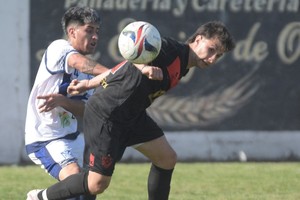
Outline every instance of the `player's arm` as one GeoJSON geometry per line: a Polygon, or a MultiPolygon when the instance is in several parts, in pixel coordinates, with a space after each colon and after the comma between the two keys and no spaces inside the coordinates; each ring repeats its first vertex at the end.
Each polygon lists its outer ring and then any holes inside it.
{"type": "Polygon", "coordinates": [[[44,100],[42,104],[40,104],[38,108],[40,113],[44,112],[48,112],[55,108],[59,106],[70,112],[76,117],[83,117],[84,108],[85,102],[81,100],[79,100],[71,99],[61,94],[48,94],[46,95],[41,96],[37,96],[37,99],[42,99],[44,100]]]}
{"type": "Polygon", "coordinates": [[[76,80],[76,79],[71,82],[67,89],[68,94],[73,95],[77,95],[90,89],[93,89],[100,86],[103,82],[103,81],[110,72],[110,70],[108,70],[100,74],[89,80],[76,80]]]}
{"type": "MultiPolygon", "coordinates": [[[[106,71],[101,74],[100,74],[89,80],[83,80],[79,81],[77,80],[72,80],[72,81],[68,87],[67,92],[71,95],[77,95],[81,93],[87,91],[85,90],[93,89],[101,85],[106,76],[110,73],[110,70],[106,70],[106,71]]],[[[136,67],[145,75],[150,79],[157,80],[162,80],[163,78],[163,74],[161,69],[157,67],[140,64],[135,64],[135,68],[136,67]]]]}
{"type": "Polygon", "coordinates": [[[138,68],[142,73],[142,74],[146,75],[149,79],[156,80],[162,80],[163,78],[163,74],[161,68],[153,66],[151,66],[143,64],[134,64],[134,66],[138,68]]]}
{"type": "Polygon", "coordinates": [[[102,73],[108,70],[109,69],[105,66],[101,64],[100,64],[84,55],[77,53],[70,55],[67,62],[68,62],[68,65],[74,68],[83,73],[94,75],[97,75],[102,73]]]}

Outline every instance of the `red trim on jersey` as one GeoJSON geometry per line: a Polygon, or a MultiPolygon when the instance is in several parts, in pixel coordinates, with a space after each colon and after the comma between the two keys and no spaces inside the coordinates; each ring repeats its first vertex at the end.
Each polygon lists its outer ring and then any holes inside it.
{"type": "Polygon", "coordinates": [[[172,88],[177,85],[180,79],[180,60],[178,56],[167,68],[169,74],[170,80],[170,88],[172,88]]]}
{"type": "Polygon", "coordinates": [[[111,69],[111,73],[113,74],[123,66],[127,61],[128,60],[126,60],[122,62],[117,65],[111,69]]]}
{"type": "Polygon", "coordinates": [[[89,160],[89,166],[93,167],[94,166],[94,162],[95,158],[93,154],[91,152],[89,160]]]}
{"type": "Polygon", "coordinates": [[[104,168],[108,169],[107,168],[111,167],[111,166],[113,162],[113,160],[111,156],[109,155],[105,155],[107,156],[102,156],[101,160],[101,164],[104,168]]]}

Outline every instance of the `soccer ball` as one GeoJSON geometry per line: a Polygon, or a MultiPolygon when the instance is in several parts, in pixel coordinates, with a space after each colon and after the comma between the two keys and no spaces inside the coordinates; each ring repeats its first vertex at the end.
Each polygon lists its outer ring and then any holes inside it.
{"type": "Polygon", "coordinates": [[[122,30],[119,36],[118,41],[118,47],[121,55],[127,60],[133,63],[140,64],[146,64],[150,62],[156,58],[161,48],[161,37],[159,31],[151,24],[147,22],[141,21],[137,21],[129,24],[122,30]]]}

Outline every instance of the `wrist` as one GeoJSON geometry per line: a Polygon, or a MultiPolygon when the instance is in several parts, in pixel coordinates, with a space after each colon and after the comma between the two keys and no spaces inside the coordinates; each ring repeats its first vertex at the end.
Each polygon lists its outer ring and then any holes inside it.
{"type": "Polygon", "coordinates": [[[89,90],[93,85],[94,84],[92,80],[87,79],[86,82],[84,90],[85,88],[85,90],[89,90]]]}
{"type": "Polygon", "coordinates": [[[140,70],[142,73],[143,71],[143,69],[147,67],[147,65],[144,65],[140,70]]]}

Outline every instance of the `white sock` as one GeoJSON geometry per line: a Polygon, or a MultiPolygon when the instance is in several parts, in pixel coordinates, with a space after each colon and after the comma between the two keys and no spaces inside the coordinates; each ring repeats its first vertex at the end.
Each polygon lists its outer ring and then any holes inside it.
{"type": "Polygon", "coordinates": [[[43,200],[48,200],[46,192],[47,190],[46,188],[43,192],[42,190],[42,194],[43,200]]]}

